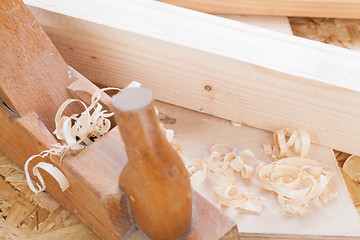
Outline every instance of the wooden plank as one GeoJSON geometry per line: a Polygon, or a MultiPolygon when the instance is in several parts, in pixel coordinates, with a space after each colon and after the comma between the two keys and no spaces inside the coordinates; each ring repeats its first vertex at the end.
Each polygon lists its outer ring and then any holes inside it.
{"type": "Polygon", "coordinates": [[[360,18],[360,0],[273,0],[269,1],[265,0],[189,0],[159,0],[159,1],[207,13],[224,14],[264,15],[275,16],[290,16],[313,17],[336,18],[360,18]]]}
{"type": "Polygon", "coordinates": [[[336,149],[355,154],[360,154],[360,124],[359,120],[360,84],[358,77],[360,73],[360,55],[356,52],[251,26],[237,22],[176,7],[158,2],[126,1],[110,1],[105,4],[94,1],[63,1],[27,0],[32,10],[68,63],[72,65],[95,83],[111,86],[125,87],[130,81],[137,80],[152,90],[157,99],[270,131],[286,126],[309,129],[313,142],[336,149]]]}

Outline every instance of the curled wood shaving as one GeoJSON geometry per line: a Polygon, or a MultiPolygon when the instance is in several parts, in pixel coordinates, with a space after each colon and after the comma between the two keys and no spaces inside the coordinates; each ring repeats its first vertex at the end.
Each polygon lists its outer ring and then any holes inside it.
{"type": "Polygon", "coordinates": [[[347,158],[343,166],[343,170],[347,173],[350,178],[355,181],[360,182],[360,157],[358,156],[351,156],[347,158]]]}
{"type": "Polygon", "coordinates": [[[223,144],[215,144],[210,149],[210,155],[204,160],[197,159],[186,162],[186,166],[191,176],[192,187],[197,188],[207,177],[217,185],[214,188],[214,197],[222,204],[231,207],[239,208],[247,212],[254,213],[260,213],[261,209],[264,204],[265,199],[252,196],[251,192],[247,192],[235,189],[234,185],[235,181],[235,172],[239,172],[243,179],[251,179],[254,175],[254,168],[246,163],[246,156],[250,156],[256,159],[252,152],[249,150],[240,151],[223,144]]]}
{"type": "Polygon", "coordinates": [[[214,189],[214,195],[217,200],[222,204],[229,207],[239,208],[248,212],[251,213],[259,214],[261,212],[262,208],[265,203],[265,199],[262,197],[254,197],[252,193],[248,191],[244,191],[236,190],[234,186],[230,185],[228,186],[215,186],[214,189]]]}
{"type": "MultiPolygon", "coordinates": [[[[102,92],[110,90],[115,90],[122,91],[121,89],[115,88],[104,88],[96,91],[91,98],[91,104],[87,107],[85,103],[77,99],[67,99],[59,108],[55,117],[55,122],[56,128],[54,132],[55,136],[61,141],[62,145],[57,145],[49,150],[46,150],[37,155],[30,157],[26,162],[24,168],[27,182],[31,190],[36,193],[45,191],[46,186],[44,180],[39,171],[40,168],[48,172],[59,184],[60,188],[64,191],[69,187],[69,182],[61,171],[56,167],[50,163],[40,162],[33,168],[33,174],[39,179],[40,184],[37,183],[37,189],[33,184],[29,172],[29,164],[34,158],[39,157],[43,158],[45,157],[54,155],[61,156],[60,161],[60,165],[63,156],[70,150],[81,150],[90,145],[100,137],[109,131],[111,127],[111,123],[109,119],[115,113],[110,113],[103,109],[102,105],[99,102],[102,92]],[[74,114],[70,116],[63,116],[65,108],[73,103],[79,103],[84,107],[84,111],[80,114],[74,114]]],[[[139,87],[142,85],[137,82],[131,82],[127,88],[139,87]]]]}
{"type": "Polygon", "coordinates": [[[232,170],[227,168],[218,167],[214,165],[210,164],[209,163],[207,170],[207,176],[215,183],[223,186],[224,185],[232,185],[235,181],[235,176],[232,170]]]}
{"type": "Polygon", "coordinates": [[[190,175],[191,185],[192,183],[193,188],[197,188],[206,178],[207,174],[207,165],[205,161],[203,160],[198,159],[194,159],[187,162],[186,163],[186,167],[190,175]]]}
{"type": "Polygon", "coordinates": [[[191,176],[192,186],[195,188],[199,186],[207,176],[215,183],[218,185],[230,185],[234,183],[235,179],[234,171],[239,172],[243,178],[250,179],[254,176],[254,171],[253,167],[247,164],[246,159],[246,155],[250,155],[249,154],[249,150],[243,151],[238,153],[238,150],[223,144],[214,144],[210,149],[210,156],[203,160],[192,160],[186,162],[186,166],[191,176]]]}
{"type": "Polygon", "coordinates": [[[330,179],[335,175],[335,171],[328,166],[308,158],[296,157],[286,158],[261,167],[257,171],[259,178],[260,185],[265,189],[272,191],[278,194],[278,199],[283,209],[288,212],[294,214],[304,215],[310,206],[310,202],[313,200],[319,200],[326,203],[336,197],[336,194],[330,193],[331,186],[330,179]]]}
{"type": "Polygon", "coordinates": [[[246,179],[251,179],[254,175],[254,168],[246,163],[246,155],[247,155],[245,151],[241,152],[240,156],[235,154],[236,153],[229,153],[225,156],[224,160],[230,162],[230,167],[234,169],[235,171],[240,172],[242,177],[246,179]]]}
{"type": "Polygon", "coordinates": [[[290,147],[294,146],[295,153],[300,154],[301,157],[306,157],[308,154],[310,147],[311,142],[310,141],[310,137],[307,131],[300,129],[281,128],[283,129],[276,130],[274,133],[274,141],[275,145],[274,147],[275,153],[275,157],[279,157],[281,158],[290,156],[290,147]],[[288,141],[286,141],[286,136],[288,135],[290,136],[288,141]]]}
{"type": "Polygon", "coordinates": [[[80,150],[90,145],[98,138],[103,135],[110,130],[111,124],[110,120],[107,118],[112,117],[113,113],[109,113],[108,114],[106,110],[102,110],[102,105],[98,101],[100,100],[101,92],[108,90],[121,90],[114,88],[105,88],[98,91],[93,94],[91,100],[91,104],[88,108],[82,101],[75,99],[69,99],[64,102],[60,107],[57,112],[55,119],[56,127],[54,133],[59,140],[63,141],[65,146],[66,146],[72,150],[80,150]],[[62,116],[65,109],[68,105],[75,102],[79,103],[86,109],[79,115],[74,113],[71,117],[66,116],[62,116]]]}
{"type": "Polygon", "coordinates": [[[233,148],[231,148],[231,147],[224,144],[217,144],[213,145],[210,149],[210,153],[212,153],[216,152],[221,154],[221,156],[225,156],[227,153],[232,152],[233,148]]]}
{"type": "Polygon", "coordinates": [[[53,155],[58,155],[58,149],[54,148],[52,149],[43,151],[40,154],[31,156],[26,162],[24,168],[27,183],[30,189],[35,193],[39,193],[45,191],[46,186],[44,180],[41,175],[39,171],[39,167],[40,168],[46,171],[55,178],[55,179],[58,183],[63,192],[64,191],[69,187],[69,183],[67,179],[60,170],[53,165],[48,163],[43,162],[39,162],[34,168],[33,166],[33,172],[34,176],[38,177],[40,184],[36,183],[37,187],[37,189],[34,185],[31,179],[29,172],[29,163],[34,159],[37,157],[41,157],[42,158],[53,155]]]}

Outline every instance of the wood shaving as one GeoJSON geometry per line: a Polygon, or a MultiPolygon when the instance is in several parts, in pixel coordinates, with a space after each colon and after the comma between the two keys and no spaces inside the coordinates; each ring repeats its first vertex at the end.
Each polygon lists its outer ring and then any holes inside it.
{"type": "MultiPolygon", "coordinates": [[[[91,97],[91,104],[87,107],[85,103],[77,99],[67,99],[59,108],[55,117],[55,122],[56,128],[54,132],[55,135],[61,144],[53,146],[50,150],[46,150],[37,155],[31,156],[25,163],[24,168],[28,185],[33,192],[37,193],[45,191],[46,187],[45,183],[38,169],[40,168],[48,172],[59,184],[60,188],[64,191],[70,186],[68,180],[60,170],[52,164],[43,162],[39,162],[33,169],[33,173],[39,180],[40,184],[37,183],[37,189],[34,185],[29,174],[29,165],[31,161],[37,157],[45,158],[49,156],[51,158],[52,155],[60,156],[60,164],[63,157],[69,150],[77,151],[81,150],[89,146],[99,138],[109,131],[111,127],[111,123],[109,119],[114,113],[107,112],[99,102],[102,92],[110,90],[115,90],[122,91],[121,89],[109,87],[97,90],[91,97]],[[62,116],[65,110],[71,103],[79,103],[84,107],[84,111],[80,114],[74,114],[70,116],[62,116]]],[[[136,88],[141,86],[141,84],[137,82],[131,82],[127,88],[136,88]]]]}
{"type": "Polygon", "coordinates": [[[29,168],[29,164],[34,158],[39,157],[43,158],[49,156],[52,154],[58,155],[57,149],[53,148],[55,149],[46,150],[42,152],[38,155],[34,155],[29,158],[25,163],[24,169],[26,177],[27,182],[30,189],[35,193],[37,193],[45,191],[46,186],[44,180],[41,175],[38,169],[40,168],[44,170],[54,177],[53,178],[58,182],[58,183],[62,191],[64,191],[69,187],[69,183],[67,179],[60,170],[53,165],[45,162],[40,162],[36,165],[33,168],[33,173],[39,180],[40,184],[36,183],[37,187],[37,189],[34,185],[30,176],[28,168],[29,168]]]}
{"type": "Polygon", "coordinates": [[[343,169],[346,174],[353,180],[357,182],[360,182],[360,157],[358,156],[351,156],[347,158],[343,166],[343,169]]]}
{"type": "Polygon", "coordinates": [[[302,157],[306,157],[309,151],[311,142],[310,137],[307,131],[300,129],[282,128],[274,132],[274,141],[275,145],[273,150],[269,149],[268,145],[265,145],[267,151],[272,157],[281,158],[288,157],[292,154],[290,148],[294,145],[294,151],[302,157]],[[286,136],[288,135],[290,136],[287,142],[286,140],[286,136]]]}
{"type": "Polygon", "coordinates": [[[265,198],[259,197],[254,197],[252,193],[248,191],[240,190],[236,190],[234,186],[230,185],[228,186],[215,186],[214,189],[214,195],[216,199],[220,201],[223,205],[230,207],[239,208],[247,212],[252,213],[258,214],[261,212],[262,208],[265,203],[265,198]]]}
{"type": "Polygon", "coordinates": [[[220,201],[221,204],[232,207],[237,207],[248,212],[255,213],[260,213],[266,199],[253,197],[250,193],[242,190],[236,190],[234,186],[235,180],[235,172],[239,172],[243,179],[252,179],[254,175],[254,168],[246,163],[246,157],[249,156],[256,160],[258,164],[257,170],[260,186],[267,190],[275,192],[282,207],[287,213],[302,215],[306,214],[312,202],[319,201],[325,204],[336,198],[336,194],[331,192],[331,187],[330,180],[335,175],[335,171],[326,165],[306,157],[308,154],[310,146],[310,138],[308,133],[304,130],[284,128],[274,132],[274,136],[275,146],[273,147],[269,144],[263,145],[266,152],[275,158],[277,157],[282,159],[267,165],[263,162],[255,158],[254,154],[249,150],[240,151],[223,144],[219,144],[213,145],[210,149],[210,155],[203,160],[198,159],[186,162],[186,166],[191,176],[192,187],[197,188],[208,177],[216,184],[214,191],[215,198],[220,201]],[[299,157],[286,157],[292,154],[290,148],[293,147],[294,152],[299,157]],[[287,141],[286,135],[290,136],[287,141]]]}
{"type": "MultiPolygon", "coordinates": [[[[168,129],[166,129],[162,123],[159,123],[160,128],[162,132],[166,137],[168,141],[181,157],[182,155],[182,149],[180,145],[176,139],[174,137],[174,130],[168,129]]],[[[159,114],[158,110],[155,108],[156,113],[159,114]]]]}
{"type": "Polygon", "coordinates": [[[284,210],[289,213],[303,215],[308,211],[311,202],[319,200],[326,204],[332,199],[336,198],[336,194],[330,192],[331,187],[330,180],[335,174],[335,171],[327,166],[309,158],[306,158],[309,152],[311,142],[310,137],[307,131],[300,129],[283,128],[274,132],[274,140],[275,144],[273,147],[269,144],[263,144],[265,153],[269,155],[273,158],[284,158],[267,165],[262,165],[258,167],[257,171],[259,178],[260,184],[263,188],[277,193],[279,202],[284,210]],[[293,145],[296,157],[288,157],[294,155],[290,150],[293,145]],[[286,139],[287,134],[289,137],[287,142],[286,139]]]}
{"type": "Polygon", "coordinates": [[[286,158],[261,167],[257,171],[259,178],[260,185],[267,190],[273,191],[278,194],[278,199],[283,209],[287,212],[294,214],[304,215],[310,207],[310,202],[313,201],[319,200],[326,203],[335,198],[337,194],[330,193],[331,186],[330,179],[335,175],[335,171],[329,167],[309,158],[297,157],[286,158]]]}
{"type": "Polygon", "coordinates": [[[235,172],[238,172],[243,179],[251,179],[254,175],[254,168],[246,163],[246,156],[250,156],[256,159],[253,153],[249,150],[240,151],[223,144],[215,144],[210,149],[210,155],[203,160],[198,159],[189,161],[186,162],[186,166],[191,176],[192,187],[197,188],[207,177],[216,184],[213,191],[216,199],[222,204],[229,207],[239,208],[244,211],[250,213],[260,213],[265,201],[265,199],[261,197],[254,197],[251,192],[249,192],[242,190],[236,190],[233,184],[235,183],[235,172]]]}

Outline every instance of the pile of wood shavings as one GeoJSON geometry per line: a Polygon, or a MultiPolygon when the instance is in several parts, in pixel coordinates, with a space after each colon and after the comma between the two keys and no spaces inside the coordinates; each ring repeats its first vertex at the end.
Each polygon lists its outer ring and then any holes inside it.
{"type": "MultiPolygon", "coordinates": [[[[86,104],[80,100],[76,99],[68,99],[60,106],[56,114],[55,119],[56,128],[54,132],[61,144],[53,146],[53,148],[41,152],[40,154],[32,156],[26,161],[24,168],[28,185],[33,192],[37,193],[45,191],[46,185],[38,169],[42,169],[49,173],[58,183],[62,191],[64,191],[69,187],[69,183],[67,179],[61,171],[57,167],[52,164],[44,162],[40,162],[33,167],[33,173],[39,180],[40,184],[36,183],[37,187],[36,188],[32,181],[29,172],[29,163],[34,159],[38,157],[42,158],[56,156],[60,156],[60,164],[64,155],[69,151],[78,151],[83,149],[92,144],[97,139],[102,136],[110,130],[111,124],[109,118],[115,113],[108,113],[99,102],[101,93],[108,90],[116,90],[121,91],[121,89],[115,88],[104,88],[95,92],[92,96],[90,106],[86,106],[86,104]],[[79,114],[74,114],[71,116],[63,116],[64,111],[70,103],[79,103],[84,107],[84,111],[79,114]]],[[[126,88],[137,87],[141,87],[141,83],[133,82],[126,88]]]]}
{"type": "Polygon", "coordinates": [[[246,156],[250,156],[255,159],[256,159],[250,150],[239,151],[223,144],[216,144],[210,148],[210,156],[203,160],[197,159],[186,162],[186,166],[191,176],[191,180],[193,188],[197,188],[205,179],[207,177],[216,184],[213,190],[215,198],[223,205],[230,207],[239,208],[244,211],[251,213],[258,214],[260,213],[265,202],[265,199],[261,197],[257,197],[253,196],[252,192],[238,189],[236,189],[234,185],[235,181],[235,174],[237,173],[244,179],[252,179],[254,175],[254,168],[247,164],[246,156]]]}
{"type": "MultiPolygon", "coordinates": [[[[331,185],[330,180],[335,175],[335,171],[326,165],[314,160],[307,158],[310,147],[310,137],[307,131],[300,129],[283,128],[274,132],[274,147],[268,144],[264,145],[264,151],[277,161],[267,165],[265,163],[258,160],[257,174],[259,179],[259,183],[262,188],[275,192],[278,196],[279,203],[286,212],[293,214],[303,215],[307,213],[312,201],[319,201],[323,203],[327,203],[336,198],[336,194],[331,193],[331,185]],[[287,141],[286,135],[290,136],[287,141]]],[[[186,162],[186,166],[191,176],[191,181],[194,188],[197,188],[207,177],[213,181],[216,185],[213,190],[215,198],[224,206],[239,208],[251,213],[260,213],[265,201],[263,197],[255,197],[249,192],[237,190],[234,186],[235,180],[235,173],[238,172],[243,179],[251,179],[254,175],[254,168],[246,163],[246,155],[256,159],[250,150],[246,150],[241,152],[228,146],[222,144],[218,144],[211,147],[209,157],[203,160],[197,159],[186,162]]]]}
{"type": "Polygon", "coordinates": [[[14,163],[5,156],[0,153],[0,239],[14,240],[29,239],[45,239],[49,240],[62,239],[93,240],[99,239],[90,231],[73,215],[65,209],[55,200],[49,194],[43,193],[35,194],[29,189],[24,172],[14,163]]]}
{"type": "Polygon", "coordinates": [[[314,160],[307,158],[310,146],[310,138],[308,133],[304,130],[284,128],[274,132],[274,139],[275,145],[272,149],[269,145],[264,145],[264,150],[273,158],[280,159],[270,164],[262,166],[257,169],[260,184],[264,189],[272,191],[278,195],[278,199],[283,209],[287,212],[293,214],[304,215],[310,207],[311,201],[320,201],[327,204],[332,199],[336,198],[336,194],[330,192],[331,188],[330,180],[335,175],[335,171],[326,165],[314,160]],[[300,155],[296,157],[288,157],[294,153],[289,149],[294,147],[295,154],[300,155]],[[287,142],[286,139],[287,134],[291,136],[287,142]]]}

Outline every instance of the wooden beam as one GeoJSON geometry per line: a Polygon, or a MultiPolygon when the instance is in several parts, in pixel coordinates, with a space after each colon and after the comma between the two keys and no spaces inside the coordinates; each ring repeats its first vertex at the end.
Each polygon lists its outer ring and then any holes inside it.
{"type": "Polygon", "coordinates": [[[283,16],[315,17],[332,18],[360,18],[360,0],[270,0],[272,1],[264,0],[185,0],[159,0],[159,1],[207,13],[220,14],[233,14],[256,15],[283,16]]]}
{"type": "Polygon", "coordinates": [[[153,91],[156,99],[271,131],[285,126],[308,129],[314,142],[329,147],[351,153],[360,155],[360,110],[358,106],[360,101],[360,83],[357,78],[360,74],[360,53],[312,41],[181,8],[153,1],[110,1],[105,4],[94,0],[64,1],[27,0],[32,12],[37,18],[68,63],[76,68],[93,82],[105,85],[123,87],[133,80],[141,82],[153,91]]]}

